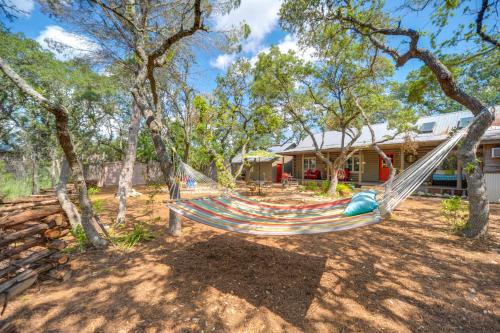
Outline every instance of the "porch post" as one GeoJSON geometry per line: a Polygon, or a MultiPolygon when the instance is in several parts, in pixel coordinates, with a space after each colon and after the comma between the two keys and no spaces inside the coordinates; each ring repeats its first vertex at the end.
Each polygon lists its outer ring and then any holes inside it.
{"type": "Polygon", "coordinates": [[[462,161],[457,159],[457,170],[456,175],[457,173],[457,189],[462,189],[462,161]]]}
{"type": "Polygon", "coordinates": [[[405,158],[404,151],[403,147],[401,147],[400,160],[400,170],[403,171],[404,169],[405,158]]]}
{"type": "MultiPolygon", "coordinates": [[[[331,179],[330,178],[330,170],[328,166],[328,164],[326,165],[327,173],[327,180],[331,179]]],[[[328,150],[327,155],[327,160],[329,161],[330,156],[330,152],[328,150]]]]}
{"type": "Polygon", "coordinates": [[[360,150],[359,153],[359,158],[360,162],[359,169],[358,180],[358,184],[361,185],[362,181],[362,175],[364,170],[363,157],[363,150],[360,150]]]}
{"type": "Polygon", "coordinates": [[[300,166],[301,174],[301,181],[302,179],[301,183],[303,186],[304,182],[304,169],[303,171],[304,167],[304,154],[302,154],[301,157],[301,168],[300,166]]]}

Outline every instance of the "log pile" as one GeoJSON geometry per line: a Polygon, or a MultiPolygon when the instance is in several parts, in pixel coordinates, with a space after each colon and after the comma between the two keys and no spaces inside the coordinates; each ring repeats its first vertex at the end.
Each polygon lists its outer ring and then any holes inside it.
{"type": "Polygon", "coordinates": [[[48,193],[15,200],[4,200],[0,202],[0,296],[0,301],[8,300],[27,289],[39,278],[51,278],[63,281],[69,278],[69,271],[67,265],[69,257],[59,251],[66,247],[66,242],[61,238],[69,233],[69,223],[53,193],[48,193]]]}

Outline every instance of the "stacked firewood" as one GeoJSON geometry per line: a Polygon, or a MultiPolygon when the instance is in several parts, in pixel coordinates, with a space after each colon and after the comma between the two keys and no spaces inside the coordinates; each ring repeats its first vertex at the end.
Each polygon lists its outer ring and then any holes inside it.
{"type": "Polygon", "coordinates": [[[69,233],[69,223],[53,192],[44,194],[21,199],[0,201],[0,295],[6,296],[1,299],[7,300],[22,292],[34,284],[38,278],[52,278],[60,280],[68,280],[70,272],[67,268],[68,256],[60,251],[68,244],[61,238],[69,233]]]}

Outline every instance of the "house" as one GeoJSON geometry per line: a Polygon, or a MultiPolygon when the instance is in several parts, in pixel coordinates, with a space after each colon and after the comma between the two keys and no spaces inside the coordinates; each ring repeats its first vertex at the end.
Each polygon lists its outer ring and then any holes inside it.
{"type": "Polygon", "coordinates": [[[281,180],[283,173],[291,174],[292,170],[293,156],[282,156],[281,153],[286,150],[294,148],[296,144],[288,143],[287,144],[272,146],[266,150],[267,152],[279,155],[275,157],[263,157],[259,158],[255,157],[249,158],[245,158],[240,154],[234,157],[231,162],[233,171],[245,161],[250,165],[250,169],[244,168],[243,173],[241,176],[242,179],[259,180],[269,182],[281,182],[281,180]],[[248,178],[245,172],[249,172],[248,178]]]}
{"type": "MultiPolygon", "coordinates": [[[[409,151],[403,135],[398,135],[395,139],[387,141],[380,145],[386,154],[392,159],[394,167],[399,171],[403,170],[447,139],[452,131],[465,126],[472,121],[473,115],[467,111],[449,113],[423,117],[418,120],[416,124],[418,132],[411,134],[414,149],[409,151]]],[[[389,168],[371,146],[371,136],[368,126],[363,126],[361,136],[352,147],[358,151],[345,163],[345,170],[346,180],[360,185],[381,183],[387,180],[389,176],[389,168]]],[[[497,107],[495,121],[483,137],[478,152],[485,175],[490,201],[498,202],[500,198],[500,111],[497,107]]],[[[295,147],[281,152],[279,154],[293,157],[293,161],[291,175],[301,183],[331,179],[325,164],[316,156],[312,139],[308,136],[295,147]]],[[[466,184],[461,165],[456,161],[455,150],[424,184],[422,191],[461,195],[465,193],[466,184]]],[[[321,151],[332,161],[339,155],[341,138],[341,133],[336,131],[315,134],[316,140],[322,147],[321,151]]],[[[378,140],[394,135],[394,131],[388,128],[387,122],[373,125],[378,140]]]]}

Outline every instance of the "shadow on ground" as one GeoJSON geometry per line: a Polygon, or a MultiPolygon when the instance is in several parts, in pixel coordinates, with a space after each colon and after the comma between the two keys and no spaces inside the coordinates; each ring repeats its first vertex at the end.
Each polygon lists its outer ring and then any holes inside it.
{"type": "MultiPolygon", "coordinates": [[[[411,200],[402,206],[393,219],[378,225],[334,234],[268,238],[225,233],[185,220],[183,237],[173,238],[164,236],[164,222],[152,226],[158,238],[130,251],[112,249],[105,251],[90,251],[73,259],[74,278],[64,284],[48,283],[33,289],[10,304],[4,317],[15,322],[22,332],[58,331],[63,332],[160,332],[382,332],[489,332],[500,331],[500,317],[498,304],[500,279],[498,237],[499,233],[500,207],[494,207],[489,239],[479,241],[466,240],[450,234],[446,225],[437,218],[439,202],[431,200],[411,200]]],[[[157,213],[165,217],[166,209],[159,207],[157,213]]],[[[131,211],[132,216],[141,216],[141,211],[131,211]]]]}

